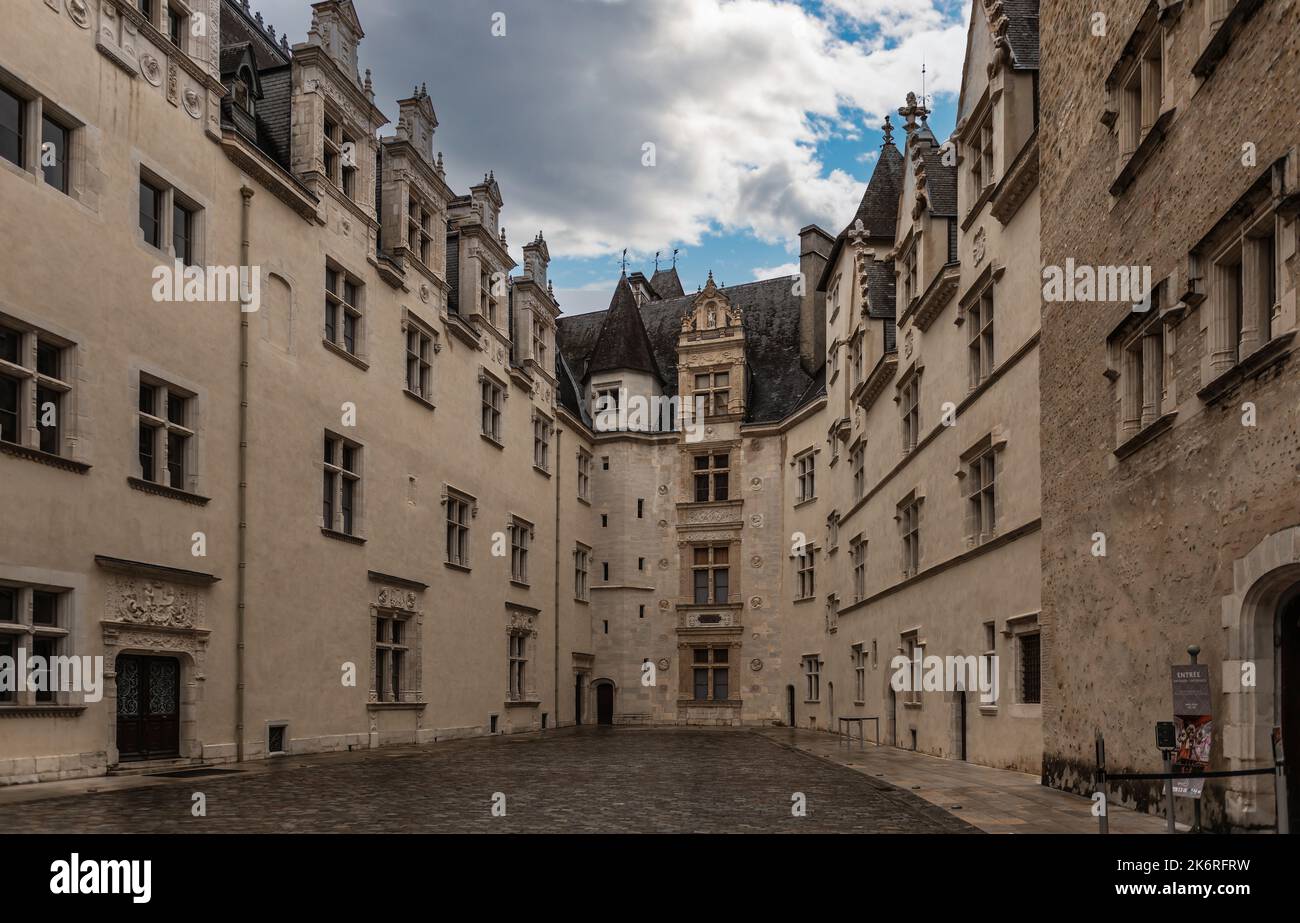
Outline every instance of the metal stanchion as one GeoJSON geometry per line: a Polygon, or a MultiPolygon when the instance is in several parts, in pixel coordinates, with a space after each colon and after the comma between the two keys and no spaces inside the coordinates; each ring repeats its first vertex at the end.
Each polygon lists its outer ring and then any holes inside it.
{"type": "Polygon", "coordinates": [[[1102,794],[1101,811],[1098,817],[1099,821],[1099,833],[1108,835],[1108,796],[1106,790],[1106,777],[1104,739],[1102,733],[1098,730],[1096,738],[1097,787],[1102,794]]]}

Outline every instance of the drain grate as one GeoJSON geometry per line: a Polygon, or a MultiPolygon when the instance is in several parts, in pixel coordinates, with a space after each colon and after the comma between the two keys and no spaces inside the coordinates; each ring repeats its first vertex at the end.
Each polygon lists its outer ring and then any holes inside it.
{"type": "Polygon", "coordinates": [[[187,778],[241,773],[245,770],[206,768],[196,768],[153,773],[149,773],[150,777],[183,778],[187,778]]]}

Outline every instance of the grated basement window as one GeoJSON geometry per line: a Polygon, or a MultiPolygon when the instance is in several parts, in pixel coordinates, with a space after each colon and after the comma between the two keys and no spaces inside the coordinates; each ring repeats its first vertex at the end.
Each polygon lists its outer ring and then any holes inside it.
{"type": "Polygon", "coordinates": [[[1021,656],[1021,702],[1029,704],[1041,703],[1040,665],[1040,634],[1024,635],[1020,640],[1021,656]]]}

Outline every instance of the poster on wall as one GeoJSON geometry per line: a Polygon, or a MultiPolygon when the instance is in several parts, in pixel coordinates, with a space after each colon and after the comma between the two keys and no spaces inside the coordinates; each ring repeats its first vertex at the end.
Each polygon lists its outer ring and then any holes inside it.
{"type": "MultiPolygon", "coordinates": [[[[1176,738],[1176,749],[1173,760],[1174,773],[1205,770],[1209,767],[1213,728],[1209,666],[1201,664],[1185,664],[1172,666],[1173,707],[1176,738]]],[[[1173,782],[1173,795],[1197,799],[1202,796],[1205,780],[1198,778],[1176,778],[1173,782]]]]}

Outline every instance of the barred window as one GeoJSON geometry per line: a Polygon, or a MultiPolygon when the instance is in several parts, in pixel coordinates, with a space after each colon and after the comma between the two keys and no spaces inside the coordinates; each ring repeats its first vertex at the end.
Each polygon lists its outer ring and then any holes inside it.
{"type": "Polygon", "coordinates": [[[1040,657],[1041,653],[1040,634],[1034,633],[1019,636],[1020,670],[1020,702],[1028,704],[1041,704],[1040,670],[1041,666],[1040,657]]]}

